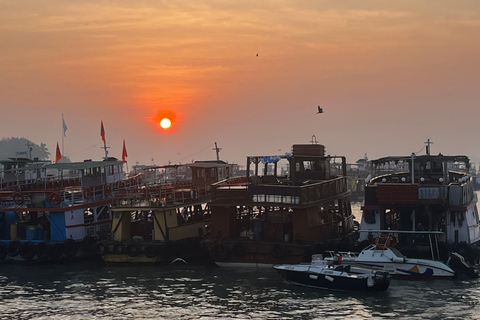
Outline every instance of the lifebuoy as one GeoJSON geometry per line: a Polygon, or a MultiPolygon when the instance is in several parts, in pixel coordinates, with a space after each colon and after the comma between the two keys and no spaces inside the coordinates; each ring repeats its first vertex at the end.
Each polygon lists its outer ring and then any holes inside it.
{"type": "Polygon", "coordinates": [[[15,192],[12,197],[15,204],[20,205],[24,203],[24,198],[23,194],[19,192],[15,192]]]}
{"type": "Polygon", "coordinates": [[[91,187],[85,187],[83,191],[83,195],[85,199],[90,199],[92,195],[92,192],[91,187]]]}
{"type": "Polygon", "coordinates": [[[105,184],[104,187],[104,195],[107,196],[111,195],[112,191],[112,189],[111,184],[105,184]]]}
{"type": "Polygon", "coordinates": [[[125,250],[124,244],[122,242],[118,241],[119,242],[115,242],[112,247],[112,250],[114,254],[123,254],[125,250]]]}
{"type": "Polygon", "coordinates": [[[275,244],[272,248],[271,250],[271,254],[276,258],[282,258],[285,253],[285,249],[283,245],[279,244],[275,244]]]}
{"type": "Polygon", "coordinates": [[[224,244],[220,243],[215,245],[214,245],[210,251],[210,255],[214,260],[215,261],[224,261],[227,257],[228,253],[228,249],[224,244]]]}
{"type": "Polygon", "coordinates": [[[134,257],[138,256],[141,252],[140,246],[139,245],[135,243],[132,243],[127,245],[125,250],[128,255],[132,257],[134,257]]]}
{"type": "Polygon", "coordinates": [[[60,193],[59,193],[56,192],[51,194],[51,203],[55,205],[59,205],[61,203],[62,199],[62,197],[60,193]]]}
{"type": "Polygon", "coordinates": [[[36,253],[36,248],[35,244],[31,241],[29,241],[21,244],[20,250],[19,252],[21,257],[25,260],[31,260],[35,257],[36,253]]]}
{"type": "Polygon", "coordinates": [[[78,252],[78,245],[76,241],[72,239],[66,239],[64,242],[64,252],[67,257],[71,258],[75,256],[78,252]]]}

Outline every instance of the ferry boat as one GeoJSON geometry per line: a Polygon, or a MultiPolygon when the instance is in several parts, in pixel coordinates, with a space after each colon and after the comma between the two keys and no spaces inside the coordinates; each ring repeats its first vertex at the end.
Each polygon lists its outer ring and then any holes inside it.
{"type": "Polygon", "coordinates": [[[211,184],[230,177],[233,172],[233,165],[220,160],[212,161],[197,161],[193,163],[181,165],[146,166],[141,169],[146,181],[142,186],[134,186],[121,189],[116,192],[112,208],[113,214],[113,221],[109,238],[98,243],[95,248],[96,252],[102,255],[103,260],[107,263],[144,263],[167,264],[177,260],[183,263],[209,263],[208,254],[202,241],[209,231],[210,215],[209,202],[212,196],[211,184]]]}
{"type": "MultiPolygon", "coordinates": [[[[368,180],[365,186],[365,197],[360,226],[361,231],[359,240],[367,244],[372,242],[381,233],[377,231],[368,232],[368,230],[439,231],[439,252],[442,262],[448,258],[448,252],[453,250],[462,255],[471,264],[477,263],[480,256],[480,251],[477,246],[480,240],[480,226],[477,205],[477,197],[474,191],[473,179],[469,172],[470,167],[469,158],[464,155],[431,155],[427,147],[427,155],[393,156],[372,160],[373,174],[368,180]]],[[[397,248],[408,256],[420,258],[430,255],[430,246],[428,236],[419,234],[399,234],[397,248]]]]}
{"type": "Polygon", "coordinates": [[[351,210],[346,173],[346,157],[325,155],[325,146],[318,144],[294,144],[291,152],[284,155],[258,156],[248,156],[246,176],[228,179],[212,185],[213,198],[209,204],[211,212],[211,232],[205,242],[212,258],[218,266],[249,267],[270,267],[281,264],[297,264],[303,261],[310,261],[312,254],[318,251],[316,248],[330,242],[342,239],[348,242],[353,239],[349,237],[354,229],[353,215],[351,210]]]}
{"type": "Polygon", "coordinates": [[[93,246],[97,240],[107,236],[111,229],[112,217],[110,207],[114,195],[119,186],[140,184],[139,175],[126,176],[123,171],[123,162],[113,158],[107,158],[102,161],[91,161],[64,163],[53,163],[25,158],[12,158],[0,161],[3,168],[0,177],[0,260],[30,261],[35,260],[43,261],[77,257],[92,254],[93,246]]]}

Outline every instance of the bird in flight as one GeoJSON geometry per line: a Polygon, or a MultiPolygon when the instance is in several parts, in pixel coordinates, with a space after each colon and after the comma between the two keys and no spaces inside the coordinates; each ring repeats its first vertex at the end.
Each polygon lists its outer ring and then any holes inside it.
{"type": "Polygon", "coordinates": [[[259,55],[257,52],[256,56],[258,57],[259,55]]]}
{"type": "Polygon", "coordinates": [[[324,112],[322,108],[319,106],[318,105],[318,110],[317,114],[320,114],[324,112]]]}

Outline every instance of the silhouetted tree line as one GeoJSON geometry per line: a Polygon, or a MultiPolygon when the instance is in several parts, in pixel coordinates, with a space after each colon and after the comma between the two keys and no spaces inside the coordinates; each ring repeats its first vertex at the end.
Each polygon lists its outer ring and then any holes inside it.
{"type": "Polygon", "coordinates": [[[50,153],[47,148],[45,143],[41,143],[38,145],[29,140],[25,138],[20,138],[12,137],[10,138],[2,138],[0,141],[0,159],[15,158],[28,158],[33,159],[37,158],[40,160],[48,160],[50,157],[50,153]]]}

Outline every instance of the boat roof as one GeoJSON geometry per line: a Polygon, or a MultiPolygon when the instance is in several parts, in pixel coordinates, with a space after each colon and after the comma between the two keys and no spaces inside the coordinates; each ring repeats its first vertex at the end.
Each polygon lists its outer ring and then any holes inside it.
{"type": "MultiPolygon", "coordinates": [[[[435,161],[440,162],[438,161],[445,162],[463,162],[467,164],[469,163],[469,158],[465,155],[460,155],[446,156],[442,154],[436,155],[415,155],[414,160],[417,161],[435,161]]],[[[401,161],[406,162],[410,162],[412,158],[412,154],[408,156],[391,156],[383,157],[378,159],[372,160],[372,164],[376,166],[391,162],[397,163],[401,161]]]]}
{"type": "Polygon", "coordinates": [[[3,170],[4,172],[13,171],[27,171],[43,169],[71,170],[81,170],[108,166],[117,164],[121,164],[124,162],[114,159],[116,160],[92,161],[77,162],[65,163],[53,163],[55,164],[47,163],[34,163],[30,165],[24,167],[20,167],[8,170],[3,170]]]}

